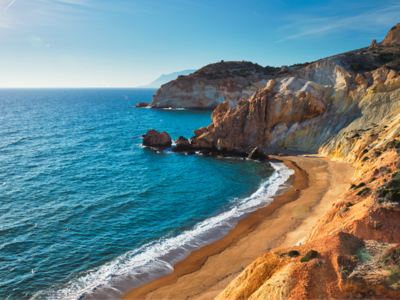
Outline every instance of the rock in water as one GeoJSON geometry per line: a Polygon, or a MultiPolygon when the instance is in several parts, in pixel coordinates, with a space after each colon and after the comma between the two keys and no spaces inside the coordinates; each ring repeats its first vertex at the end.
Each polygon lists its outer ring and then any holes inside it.
{"type": "Polygon", "coordinates": [[[269,159],[268,155],[266,154],[257,147],[247,156],[251,159],[256,160],[263,161],[269,159]]]}
{"type": "Polygon", "coordinates": [[[137,104],[136,107],[149,107],[151,103],[147,102],[141,102],[137,104]]]}
{"type": "Polygon", "coordinates": [[[144,137],[143,141],[143,145],[145,146],[158,147],[170,147],[172,143],[172,141],[170,135],[166,132],[157,132],[156,130],[152,129],[147,132],[147,133],[144,137]]]}
{"type": "Polygon", "coordinates": [[[185,137],[181,136],[176,140],[176,144],[177,148],[184,150],[189,149],[191,149],[191,145],[188,139],[184,138],[185,137]]]}

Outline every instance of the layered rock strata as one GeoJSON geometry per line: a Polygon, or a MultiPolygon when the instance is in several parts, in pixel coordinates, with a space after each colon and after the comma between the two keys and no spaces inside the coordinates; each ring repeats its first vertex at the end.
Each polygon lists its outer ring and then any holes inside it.
{"type": "Polygon", "coordinates": [[[232,150],[236,147],[260,147],[264,146],[294,149],[317,152],[320,147],[329,140],[343,137],[343,128],[348,130],[369,122],[380,124],[396,115],[399,107],[400,80],[398,72],[382,67],[370,72],[356,73],[351,71],[345,62],[345,57],[340,56],[322,60],[318,62],[284,76],[269,80],[265,88],[258,90],[249,100],[242,98],[234,108],[229,108],[229,103],[225,102],[217,107],[212,114],[212,124],[195,139],[195,143],[202,147],[232,150]]]}

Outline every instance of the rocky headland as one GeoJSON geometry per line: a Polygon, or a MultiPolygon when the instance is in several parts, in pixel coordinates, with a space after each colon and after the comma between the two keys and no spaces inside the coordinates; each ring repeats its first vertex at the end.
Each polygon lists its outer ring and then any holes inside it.
{"type": "Polygon", "coordinates": [[[262,67],[256,64],[249,62],[222,62],[208,65],[187,76],[180,76],[175,80],[169,82],[163,85],[156,91],[150,106],[153,108],[177,108],[200,109],[213,110],[220,104],[227,101],[230,106],[235,106],[240,98],[244,97],[248,98],[265,85],[267,81],[280,71],[280,69],[271,67],[262,67]]]}
{"type": "MultiPolygon", "coordinates": [[[[149,293],[129,295],[146,295],[147,299],[156,298],[229,299],[400,299],[400,126],[400,23],[391,29],[382,43],[373,42],[369,47],[320,60],[297,69],[269,75],[264,87],[257,89],[251,97],[241,97],[233,108],[230,101],[221,102],[212,113],[210,125],[194,131],[195,135],[185,146],[197,150],[226,153],[250,152],[257,147],[261,152],[302,150],[318,154],[313,156],[298,156],[274,157],[292,165],[301,179],[301,168],[307,172],[310,188],[304,184],[291,191],[299,200],[287,203],[259,224],[253,235],[230,242],[228,248],[203,261],[198,257],[200,271],[190,270],[179,278],[171,278],[167,287],[151,289],[149,293]],[[249,265],[247,255],[257,247],[262,254],[249,265]],[[264,240],[259,246],[259,240],[268,236],[268,245],[264,240]]],[[[123,299],[130,299],[128,293],[123,299]]]]}

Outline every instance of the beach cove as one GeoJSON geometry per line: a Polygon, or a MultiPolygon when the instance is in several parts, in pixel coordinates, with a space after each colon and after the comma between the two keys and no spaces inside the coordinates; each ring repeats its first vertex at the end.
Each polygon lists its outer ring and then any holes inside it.
{"type": "Polygon", "coordinates": [[[350,185],[350,180],[354,173],[354,168],[346,163],[333,161],[313,155],[306,155],[302,156],[270,157],[284,161],[285,165],[296,172],[288,180],[292,187],[274,200],[269,206],[259,209],[240,221],[226,237],[191,253],[187,258],[174,266],[174,272],[171,274],[132,290],[124,295],[123,299],[213,299],[246,267],[261,254],[269,251],[294,245],[304,238],[311,227],[325,212],[332,204],[350,185]]]}

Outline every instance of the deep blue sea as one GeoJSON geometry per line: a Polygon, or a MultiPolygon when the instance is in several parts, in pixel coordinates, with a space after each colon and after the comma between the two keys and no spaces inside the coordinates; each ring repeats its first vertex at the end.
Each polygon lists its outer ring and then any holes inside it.
{"type": "Polygon", "coordinates": [[[77,299],[85,295],[84,299],[98,299],[105,295],[116,299],[130,289],[171,272],[175,263],[183,259],[193,250],[222,237],[247,213],[267,204],[292,172],[282,165],[230,159],[219,160],[197,154],[192,156],[142,147],[142,135],[150,129],[169,132],[173,140],[182,135],[190,139],[194,129],[211,124],[210,112],[201,111],[135,108],[136,103],[150,100],[156,89],[2,89],[0,96],[0,299],[77,299]]]}

